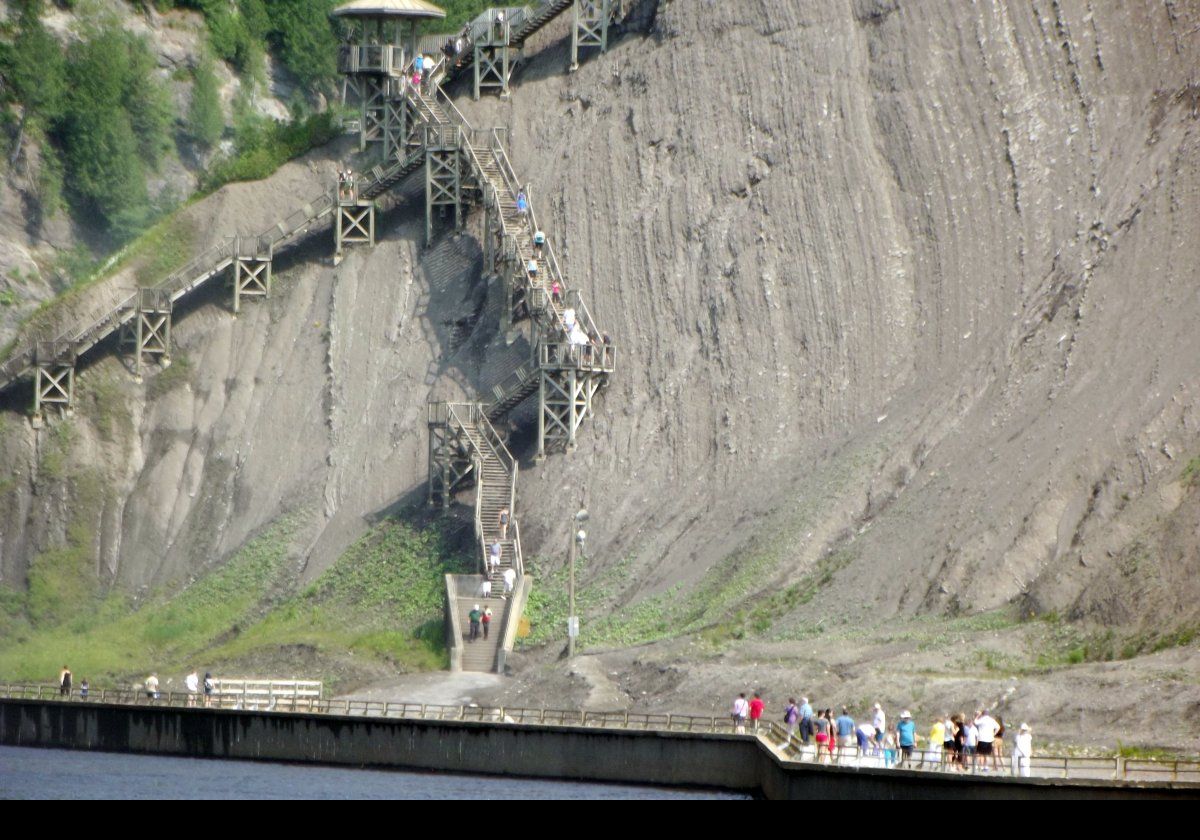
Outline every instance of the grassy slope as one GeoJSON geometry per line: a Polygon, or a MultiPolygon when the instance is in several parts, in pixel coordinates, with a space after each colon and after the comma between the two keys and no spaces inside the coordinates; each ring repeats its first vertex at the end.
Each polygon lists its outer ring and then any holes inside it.
{"type": "Polygon", "coordinates": [[[174,595],[155,595],[136,606],[122,594],[69,589],[58,591],[70,603],[56,602],[56,609],[31,612],[31,596],[0,588],[0,679],[47,681],[65,661],[79,678],[86,676],[98,685],[147,673],[181,671],[198,663],[235,668],[240,660],[264,661],[283,646],[302,645],[330,658],[351,651],[405,671],[436,669],[445,665],[442,625],[443,574],[460,562],[435,529],[418,529],[397,521],[385,521],[347,551],[322,577],[302,592],[288,591],[295,576],[288,547],[296,525],[286,517],[252,540],[229,561],[174,595]]]}

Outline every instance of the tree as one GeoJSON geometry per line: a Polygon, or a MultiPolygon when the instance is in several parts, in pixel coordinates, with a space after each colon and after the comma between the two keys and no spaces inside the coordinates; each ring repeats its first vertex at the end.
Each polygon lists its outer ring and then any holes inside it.
{"type": "Polygon", "coordinates": [[[212,62],[206,55],[193,72],[193,87],[187,122],[187,134],[197,143],[206,148],[212,147],[221,137],[224,127],[224,120],[219,93],[219,84],[213,69],[212,62]]]}
{"type": "Polygon", "coordinates": [[[26,3],[21,11],[14,40],[0,51],[0,71],[16,97],[28,111],[48,120],[53,120],[62,108],[66,87],[66,64],[61,47],[51,34],[46,31],[39,18],[40,3],[26,3]]]}
{"type": "Polygon", "coordinates": [[[67,70],[68,85],[62,114],[53,128],[65,162],[67,192],[78,210],[97,216],[119,242],[136,235],[151,216],[145,177],[147,166],[155,166],[169,142],[171,116],[164,88],[155,75],[154,62],[144,41],[120,30],[115,24],[102,25],[71,49],[67,70]]]}
{"type": "Polygon", "coordinates": [[[337,44],[330,21],[329,14],[338,0],[266,0],[266,8],[271,22],[272,34],[271,39],[276,47],[276,53],[287,68],[305,85],[319,84],[333,78],[336,74],[337,44]]]}

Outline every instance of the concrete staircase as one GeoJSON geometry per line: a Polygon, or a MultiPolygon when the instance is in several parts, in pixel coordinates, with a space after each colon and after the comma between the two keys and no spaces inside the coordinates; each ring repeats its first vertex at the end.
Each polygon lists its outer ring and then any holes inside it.
{"type": "Polygon", "coordinates": [[[456,609],[459,619],[459,625],[462,629],[462,646],[461,667],[463,671],[491,672],[496,670],[498,654],[503,641],[504,629],[507,625],[510,601],[496,597],[485,599],[477,595],[464,595],[460,593],[456,600],[456,609]],[[490,608],[493,613],[487,640],[483,638],[481,629],[479,638],[473,642],[469,640],[469,613],[477,603],[482,608],[490,608]]]}

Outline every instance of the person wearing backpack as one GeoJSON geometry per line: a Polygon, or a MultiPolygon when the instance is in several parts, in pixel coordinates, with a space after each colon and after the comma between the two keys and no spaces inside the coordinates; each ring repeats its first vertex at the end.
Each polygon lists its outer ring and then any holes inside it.
{"type": "Polygon", "coordinates": [[[794,698],[789,698],[787,707],[785,708],[783,720],[787,728],[789,739],[793,736],[799,717],[799,711],[794,698]]]}

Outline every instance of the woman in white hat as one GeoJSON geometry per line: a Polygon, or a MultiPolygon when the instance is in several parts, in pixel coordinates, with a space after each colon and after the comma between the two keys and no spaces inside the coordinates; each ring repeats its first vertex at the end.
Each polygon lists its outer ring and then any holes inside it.
{"type": "Polygon", "coordinates": [[[1020,727],[1013,746],[1011,757],[1012,775],[1024,777],[1030,777],[1030,764],[1032,756],[1032,739],[1030,726],[1023,721],[1020,727]]]}

